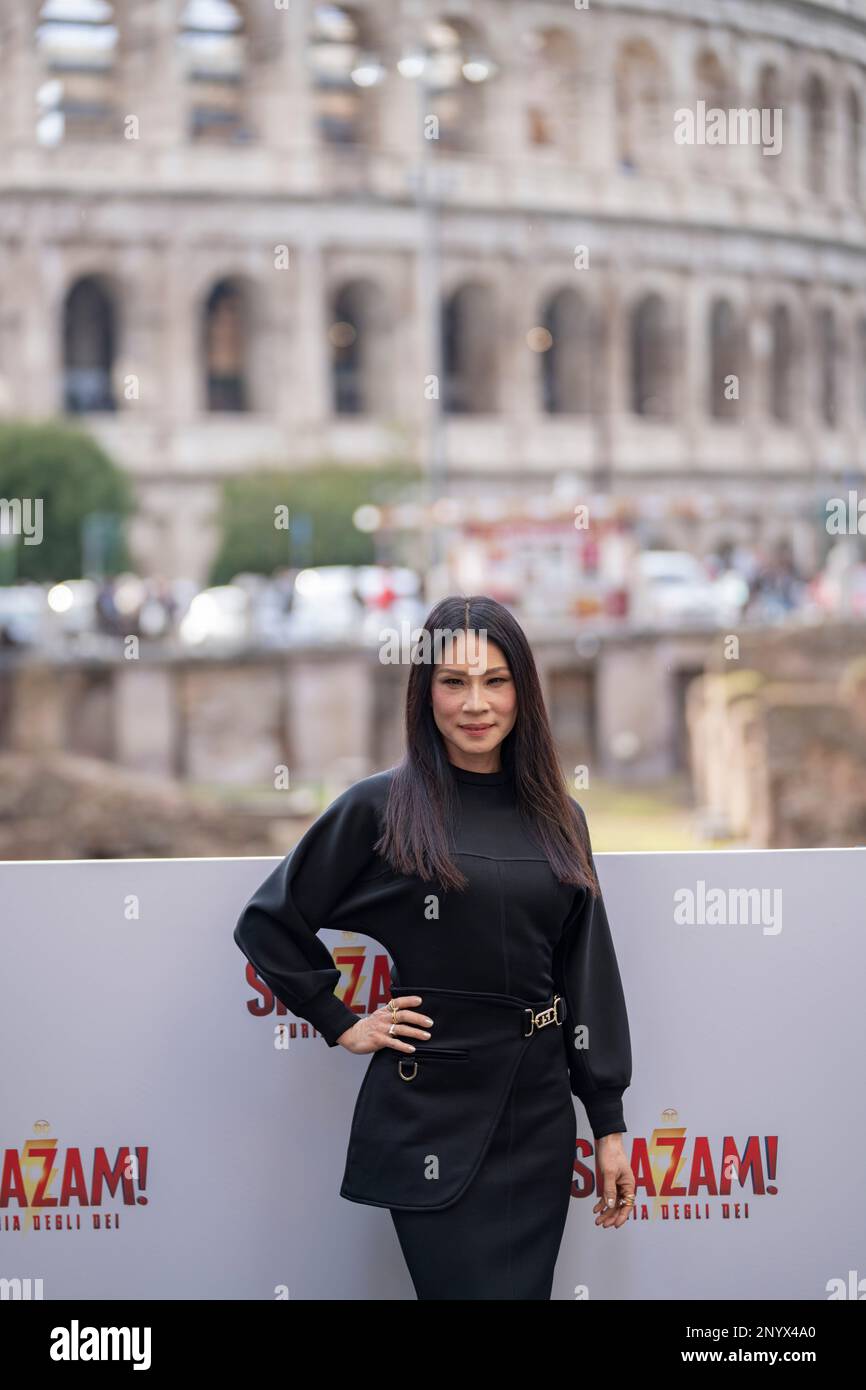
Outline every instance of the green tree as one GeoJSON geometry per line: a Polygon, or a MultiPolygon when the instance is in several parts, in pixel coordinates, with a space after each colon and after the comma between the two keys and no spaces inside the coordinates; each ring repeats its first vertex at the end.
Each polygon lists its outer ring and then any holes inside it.
{"type": "Polygon", "coordinates": [[[14,548],[0,547],[3,578],[45,581],[75,578],[82,576],[85,536],[104,538],[100,550],[104,572],[112,574],[130,566],[122,522],[135,508],[133,485],[94,439],[81,430],[61,423],[6,422],[0,425],[0,499],[42,501],[42,538],[40,544],[24,544],[22,537],[15,537],[14,548]]]}
{"type": "Polygon", "coordinates": [[[223,537],[209,577],[212,584],[228,583],[239,572],[268,574],[286,566],[361,565],[375,562],[373,539],[353,526],[354,511],[363,504],[389,501],[420,480],[419,470],[404,466],[368,468],[324,464],[307,470],[260,471],[224,481],[219,519],[223,537]],[[280,529],[274,524],[278,508],[288,509],[289,529],[280,529]]]}

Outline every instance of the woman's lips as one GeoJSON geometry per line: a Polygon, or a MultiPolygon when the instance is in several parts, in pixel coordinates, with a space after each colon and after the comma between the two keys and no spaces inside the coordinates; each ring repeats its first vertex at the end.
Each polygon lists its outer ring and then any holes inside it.
{"type": "Polygon", "coordinates": [[[479,734],[487,732],[493,726],[489,724],[485,725],[463,725],[459,726],[464,732],[479,734]]]}

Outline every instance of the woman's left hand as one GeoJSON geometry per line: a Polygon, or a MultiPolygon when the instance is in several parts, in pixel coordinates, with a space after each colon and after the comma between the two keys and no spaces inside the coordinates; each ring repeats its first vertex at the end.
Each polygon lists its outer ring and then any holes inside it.
{"type": "Polygon", "coordinates": [[[621,1227],[632,1213],[632,1205],[625,1206],[619,1205],[621,1197],[635,1194],[635,1179],[623,1147],[621,1134],[610,1134],[598,1140],[598,1164],[602,1175],[604,1194],[597,1202],[592,1210],[597,1213],[595,1224],[607,1227],[621,1227]]]}

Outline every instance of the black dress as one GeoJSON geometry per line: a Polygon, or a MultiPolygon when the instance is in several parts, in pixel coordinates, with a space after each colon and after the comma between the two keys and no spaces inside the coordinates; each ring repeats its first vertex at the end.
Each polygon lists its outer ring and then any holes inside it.
{"type": "Polygon", "coordinates": [[[621,1096],[631,1080],[631,1054],[626,1005],[603,899],[558,881],[517,810],[512,772],[476,773],[450,766],[458,791],[459,813],[453,829],[454,859],[470,881],[462,893],[395,872],[372,850],[394,769],[362,779],[336,798],[250,899],[235,928],[235,941],[279,999],[322,1034],[330,1047],[360,1017],[332,992],[341,976],[318,933],[323,927],[359,931],[384,945],[392,960],[391,992],[423,995],[418,1011],[434,1019],[430,1042],[414,1038],[415,1055],[384,1048],[372,1054],[356,1103],[341,1196],[388,1208],[419,1299],[549,1299],[571,1191],[577,1129],[572,1093],[582,1100],[595,1138],[625,1130],[621,1096]],[[559,994],[556,1017],[540,1012],[532,1018],[559,994]]]}

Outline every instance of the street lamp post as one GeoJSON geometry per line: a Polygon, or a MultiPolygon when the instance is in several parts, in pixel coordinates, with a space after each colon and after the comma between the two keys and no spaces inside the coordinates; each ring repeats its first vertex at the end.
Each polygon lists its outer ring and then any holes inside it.
{"type": "MultiPolygon", "coordinates": [[[[425,341],[431,352],[431,375],[435,377],[435,391],[426,396],[422,451],[428,505],[432,504],[447,491],[447,457],[444,414],[444,393],[445,389],[442,320],[441,260],[434,166],[424,125],[429,112],[431,89],[426,79],[426,61],[415,79],[417,97],[418,159],[415,175],[415,199],[420,225],[419,262],[419,297],[422,320],[427,329],[425,341]]],[[[437,566],[443,561],[443,537],[434,523],[428,535],[428,555],[431,566],[437,566]]]]}
{"type": "MultiPolygon", "coordinates": [[[[395,67],[401,77],[415,82],[417,97],[417,163],[412,180],[420,231],[418,254],[419,309],[427,331],[425,339],[431,353],[430,371],[424,374],[435,378],[435,390],[428,398],[422,440],[423,467],[428,506],[446,494],[448,471],[444,410],[445,371],[442,320],[442,293],[439,206],[431,144],[426,127],[435,92],[462,80],[475,84],[486,81],[497,71],[492,61],[479,53],[450,55],[450,83],[443,75],[443,53],[433,42],[404,50],[395,67]]],[[[379,83],[388,71],[378,58],[366,55],[359,59],[351,75],[357,86],[366,87],[379,83]]],[[[428,565],[437,566],[444,560],[443,536],[435,524],[428,535],[428,565]]]]}

